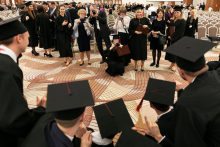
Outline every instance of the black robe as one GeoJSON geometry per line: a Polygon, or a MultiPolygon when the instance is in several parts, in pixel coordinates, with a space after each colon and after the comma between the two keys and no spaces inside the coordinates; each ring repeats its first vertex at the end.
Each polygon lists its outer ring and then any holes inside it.
{"type": "Polygon", "coordinates": [[[21,20],[22,24],[26,25],[26,11],[21,11],[20,10],[19,15],[21,15],[21,20]]]}
{"type": "Polygon", "coordinates": [[[24,97],[23,96],[23,74],[21,70],[11,57],[7,56],[9,55],[0,54],[0,139],[0,147],[16,147],[19,138],[25,138],[26,136],[41,116],[45,114],[45,109],[42,107],[30,110],[24,97]]]}
{"type": "Polygon", "coordinates": [[[56,32],[57,40],[57,49],[58,49],[60,53],[60,57],[73,57],[72,48],[71,50],[71,45],[70,40],[71,42],[71,36],[73,32],[73,31],[72,27],[68,28],[68,24],[64,26],[62,26],[62,22],[63,24],[64,20],[68,20],[68,17],[66,16],[63,17],[60,15],[56,18],[55,23],[56,32]]]}
{"type": "MultiPolygon", "coordinates": [[[[21,146],[22,147],[65,147],[80,147],[81,141],[81,139],[79,138],[74,137],[74,139],[72,143],[56,125],[53,116],[49,113],[45,115],[38,121],[38,122],[28,135],[21,146]]],[[[102,146],[92,143],[92,147],[113,147],[113,143],[110,144],[106,146],[102,146]]],[[[93,131],[92,129],[88,128],[86,129],[93,131]]]]}
{"type": "Polygon", "coordinates": [[[186,22],[185,33],[184,31],[184,36],[187,36],[195,38],[195,34],[194,36],[195,32],[198,32],[198,16],[196,20],[194,19],[193,18],[192,23],[190,23],[191,17],[188,17],[186,22]]]}
{"type": "Polygon", "coordinates": [[[212,71],[207,71],[196,77],[193,83],[189,84],[181,94],[175,106],[174,122],[175,126],[175,147],[189,147],[193,146],[204,147],[220,147],[220,136],[219,138],[220,130],[219,126],[220,122],[220,102],[219,98],[220,94],[220,74],[218,70],[214,70],[212,71]]]}
{"type": "Polygon", "coordinates": [[[51,28],[49,20],[49,15],[48,17],[46,16],[42,13],[38,14],[37,13],[36,19],[36,23],[35,28],[36,32],[40,32],[39,43],[39,47],[41,48],[48,49],[52,48],[52,39],[51,28]]]}
{"type": "MultiPolygon", "coordinates": [[[[172,35],[171,37],[172,41],[171,39],[171,44],[172,44],[179,40],[183,37],[186,23],[184,19],[179,19],[179,21],[178,19],[175,23],[174,20],[170,20],[170,23],[168,29],[167,36],[170,36],[169,31],[169,27],[171,26],[175,26],[175,31],[172,35]]],[[[177,62],[174,60],[176,60],[175,57],[176,59],[175,55],[174,55],[167,53],[166,52],[165,60],[167,60],[173,63],[177,62]]]]}
{"type": "Polygon", "coordinates": [[[108,65],[108,69],[107,67],[106,71],[110,76],[123,75],[125,66],[125,57],[123,56],[118,56],[117,51],[113,49],[109,52],[109,54],[107,58],[106,62],[108,65]]]}
{"type": "MultiPolygon", "coordinates": [[[[38,46],[38,36],[35,30],[35,21],[36,17],[34,19],[30,16],[28,12],[26,12],[26,16],[30,17],[29,18],[29,20],[24,19],[27,21],[25,23],[27,24],[25,25],[28,30],[30,36],[29,39],[29,43],[28,47],[34,47],[38,46]]],[[[37,12],[35,11],[34,10],[35,14],[36,15],[37,15],[37,12]]]]}
{"type": "Polygon", "coordinates": [[[140,19],[134,18],[130,21],[129,28],[129,36],[131,36],[129,47],[131,52],[131,58],[134,60],[147,60],[147,35],[141,34],[136,34],[135,32],[139,24],[144,25],[148,25],[149,29],[152,26],[150,22],[147,18],[144,17],[140,19]]]}

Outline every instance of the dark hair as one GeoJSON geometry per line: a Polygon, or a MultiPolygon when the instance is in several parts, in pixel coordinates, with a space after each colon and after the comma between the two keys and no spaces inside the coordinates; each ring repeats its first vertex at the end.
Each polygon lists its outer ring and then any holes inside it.
{"type": "Polygon", "coordinates": [[[59,6],[59,2],[57,1],[56,2],[59,6]]]}
{"type": "MultiPolygon", "coordinates": [[[[63,7],[65,8],[65,6],[66,5],[62,4],[61,5],[60,4],[57,12],[57,16],[61,15],[60,14],[60,8],[63,7]]],[[[66,16],[66,13],[63,14],[66,16]]]]}
{"type": "Polygon", "coordinates": [[[42,5],[38,5],[37,8],[37,13],[39,13],[40,14],[41,13],[45,15],[43,16],[47,16],[45,17],[49,18],[48,14],[47,14],[42,5]]]}
{"type": "Polygon", "coordinates": [[[157,12],[157,18],[160,11],[161,13],[162,11],[164,17],[164,10],[162,9],[158,9],[157,12]]]}
{"type": "Polygon", "coordinates": [[[55,2],[51,2],[51,5],[55,5],[55,2]]]}
{"type": "Polygon", "coordinates": [[[159,104],[160,103],[151,102],[151,105],[152,103],[154,107],[158,110],[164,112],[168,111],[170,107],[169,105],[159,104]]]}
{"type": "Polygon", "coordinates": [[[13,41],[14,37],[4,40],[0,41],[0,44],[7,45],[9,45],[13,43],[13,41]]]}
{"type": "Polygon", "coordinates": [[[47,2],[43,2],[43,5],[48,5],[48,3],[47,2]]]}

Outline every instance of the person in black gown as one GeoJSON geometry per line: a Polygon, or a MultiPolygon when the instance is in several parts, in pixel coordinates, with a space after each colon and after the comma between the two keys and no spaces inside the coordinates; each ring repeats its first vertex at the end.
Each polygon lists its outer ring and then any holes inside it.
{"type": "Polygon", "coordinates": [[[91,51],[90,46],[90,26],[87,19],[84,17],[87,15],[85,10],[84,9],[80,9],[78,12],[79,17],[80,17],[79,19],[75,19],[74,24],[73,30],[75,31],[75,37],[77,38],[78,46],[79,48],[81,61],[80,65],[81,67],[84,63],[84,53],[85,51],[88,59],[88,64],[91,65],[90,60],[90,49],[91,51]]]}
{"type": "Polygon", "coordinates": [[[161,43],[160,45],[159,42],[158,36],[160,33],[165,35],[165,33],[166,23],[164,19],[163,21],[164,11],[162,9],[158,9],[157,12],[157,19],[153,20],[152,26],[152,30],[151,35],[152,35],[151,39],[152,37],[150,44],[150,49],[152,50],[153,62],[150,66],[154,66],[155,65],[156,57],[156,50],[158,51],[157,56],[157,62],[156,66],[157,68],[159,67],[159,63],[161,55],[161,51],[162,51],[164,47],[161,43]]]}
{"type": "Polygon", "coordinates": [[[72,52],[70,40],[71,40],[71,36],[73,32],[71,23],[68,23],[68,18],[65,13],[65,6],[60,4],[57,17],[55,21],[56,34],[57,38],[57,47],[60,53],[60,57],[64,57],[65,58],[64,60],[65,66],[69,66],[70,62],[71,64],[70,57],[73,57],[73,53],[72,52]]]}
{"type": "Polygon", "coordinates": [[[196,11],[194,8],[192,11],[191,9],[190,15],[187,19],[186,24],[184,36],[195,37],[195,34],[198,34],[198,17],[196,15],[196,11]]]}
{"type": "Polygon", "coordinates": [[[38,46],[38,36],[35,30],[35,22],[37,11],[34,10],[33,7],[32,3],[30,1],[26,3],[25,2],[26,8],[26,23],[25,21],[26,25],[25,25],[27,28],[30,36],[29,40],[29,44],[28,47],[32,47],[32,55],[33,53],[36,57],[37,56],[40,54],[35,51],[35,47],[38,46]]]}
{"type": "Polygon", "coordinates": [[[36,23],[35,27],[36,27],[35,29],[37,33],[40,37],[39,38],[39,46],[40,48],[44,48],[45,51],[44,56],[53,57],[51,54],[52,42],[51,28],[50,25],[49,16],[44,9],[42,5],[38,5],[37,7],[38,13],[36,16],[36,23]]]}
{"type": "Polygon", "coordinates": [[[116,50],[116,48],[118,45],[123,46],[119,44],[119,35],[114,35],[113,38],[113,42],[111,48],[110,46],[110,51],[108,56],[107,57],[106,64],[107,62],[108,68],[107,67],[106,71],[110,76],[114,76],[119,75],[123,76],[125,65],[125,56],[118,56],[118,54],[116,50]]]}
{"type": "Polygon", "coordinates": [[[141,71],[144,71],[144,63],[147,58],[147,35],[142,34],[142,32],[136,31],[137,27],[139,24],[143,25],[143,28],[151,28],[152,24],[151,26],[150,20],[145,17],[143,17],[142,12],[143,6],[137,5],[137,6],[133,8],[136,10],[135,13],[136,16],[130,21],[129,28],[129,36],[131,36],[130,43],[129,47],[131,52],[131,59],[133,59],[135,63],[135,71],[137,71],[138,70],[137,63],[138,60],[141,60],[141,71]]]}
{"type": "MultiPolygon", "coordinates": [[[[169,31],[167,33],[168,39],[172,40],[171,41],[171,44],[173,44],[177,41],[183,37],[186,23],[183,17],[183,15],[182,8],[184,7],[176,6],[175,5],[174,18],[174,19],[170,21],[169,27],[172,26],[175,26],[175,32],[171,35],[173,36],[170,36],[169,31]]],[[[175,59],[176,57],[175,56],[168,53],[166,53],[165,60],[167,60],[171,62],[171,64],[169,68],[169,69],[173,69],[171,70],[176,71],[177,67],[175,63],[176,62],[175,59]]],[[[170,29],[168,27],[168,30],[170,29]]]]}
{"type": "Polygon", "coordinates": [[[17,147],[19,142],[19,138],[25,138],[26,136],[35,124],[45,112],[46,102],[46,97],[42,99],[37,101],[37,108],[33,109],[29,109],[26,99],[23,92],[23,73],[17,64],[17,58],[19,54],[25,52],[29,41],[28,42],[29,34],[27,28],[18,20],[20,16],[14,18],[6,20],[0,24],[0,33],[1,31],[0,40],[0,85],[0,145],[2,147],[17,147]]]}

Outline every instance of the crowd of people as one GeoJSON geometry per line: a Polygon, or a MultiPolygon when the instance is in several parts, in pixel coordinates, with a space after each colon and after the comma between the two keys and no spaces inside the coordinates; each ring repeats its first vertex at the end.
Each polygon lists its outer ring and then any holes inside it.
{"type": "Polygon", "coordinates": [[[109,9],[109,15],[114,12],[113,6],[92,4],[71,3],[71,7],[67,4],[61,4],[53,2],[35,6],[30,1],[19,7],[21,16],[0,22],[0,138],[0,147],[7,147],[40,147],[104,147],[113,147],[113,139],[117,133],[123,132],[117,142],[115,147],[125,147],[129,146],[136,147],[148,146],[179,147],[189,147],[194,146],[205,147],[209,146],[220,147],[219,127],[220,119],[219,99],[220,91],[220,61],[214,61],[206,63],[204,54],[217,44],[193,38],[198,29],[198,20],[195,9],[190,6],[191,10],[186,21],[183,17],[182,6],[168,7],[164,10],[160,5],[154,12],[150,7],[152,20],[143,16],[143,5],[125,5],[118,8],[119,17],[115,21],[114,29],[119,33],[112,35],[114,40],[110,40],[111,31],[108,26],[105,9],[109,9]],[[134,71],[138,70],[137,62],[141,60],[141,71],[144,71],[144,64],[147,57],[147,39],[150,43],[150,47],[152,51],[153,61],[150,65],[158,68],[162,50],[166,51],[165,59],[171,62],[170,68],[174,71],[178,70],[180,77],[188,82],[188,86],[184,90],[182,83],[176,80],[172,82],[150,78],[145,93],[136,110],[140,110],[144,100],[148,100],[151,106],[159,116],[157,122],[150,122],[146,116],[145,120],[147,129],[141,129],[135,127],[122,98],[110,102],[95,106],[93,95],[88,81],[76,81],[49,85],[47,93],[42,99],[37,98],[37,108],[29,110],[23,91],[23,74],[17,63],[18,57],[26,51],[27,46],[32,47],[32,55],[39,56],[34,47],[38,46],[45,50],[44,56],[52,57],[50,49],[55,48],[63,58],[66,66],[70,65],[72,56],[71,40],[77,39],[81,61],[80,66],[84,65],[84,53],[86,53],[90,66],[90,34],[93,27],[99,52],[102,57],[100,64],[106,62],[109,67],[105,70],[110,76],[123,75],[125,66],[133,59],[135,64],[134,71]],[[85,117],[86,106],[93,106],[94,113],[100,130],[95,132],[83,124],[85,117]],[[127,45],[130,53],[121,55],[120,50],[127,45]],[[135,17],[131,19],[126,15],[126,11],[135,11],[135,17]],[[174,104],[175,90],[178,94],[178,101],[174,104]],[[106,50],[103,50],[102,39],[105,43],[106,50]],[[144,137],[136,131],[144,132],[144,137]],[[168,48],[163,50],[166,43],[168,48]]]}

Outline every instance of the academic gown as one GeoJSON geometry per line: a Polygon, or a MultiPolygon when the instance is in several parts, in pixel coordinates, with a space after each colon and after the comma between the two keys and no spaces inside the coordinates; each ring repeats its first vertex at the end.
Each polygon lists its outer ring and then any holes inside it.
{"type": "Polygon", "coordinates": [[[134,18],[130,21],[129,28],[129,36],[131,36],[129,47],[129,48],[131,52],[131,58],[134,60],[147,60],[147,35],[141,34],[136,34],[135,32],[139,24],[144,25],[148,25],[149,29],[152,26],[148,18],[142,17],[144,18],[138,19],[139,18],[134,18]]]}
{"type": "Polygon", "coordinates": [[[36,32],[40,32],[39,41],[39,47],[41,48],[48,49],[52,48],[52,40],[51,27],[49,19],[49,15],[48,17],[46,16],[42,13],[38,14],[37,13],[36,19],[36,23],[35,28],[36,32]]]}
{"type": "Polygon", "coordinates": [[[112,50],[111,49],[107,58],[106,62],[108,66],[108,69],[107,67],[106,71],[110,76],[123,75],[125,66],[125,57],[123,56],[118,56],[117,51],[113,49],[112,50]]]}
{"type": "Polygon", "coordinates": [[[190,21],[191,19],[191,17],[188,17],[186,23],[186,25],[185,29],[184,36],[192,37],[195,38],[195,34],[194,36],[195,32],[198,32],[198,16],[196,20],[194,18],[191,23],[190,21]]]}
{"type": "Polygon", "coordinates": [[[194,81],[185,88],[182,92],[175,106],[174,122],[175,126],[175,146],[180,147],[198,146],[199,147],[220,147],[220,136],[219,138],[220,130],[219,126],[220,122],[220,102],[219,98],[220,94],[220,74],[218,70],[214,70],[212,71],[207,71],[196,77],[194,81]]]}
{"type": "MultiPolygon", "coordinates": [[[[168,146],[166,147],[170,147],[174,146],[174,110],[172,109],[171,111],[166,114],[162,115],[158,120],[156,123],[158,124],[160,131],[160,132],[162,136],[166,136],[160,143],[161,145],[165,145],[168,144],[168,146]]],[[[145,136],[149,138],[150,138],[155,141],[156,141],[153,137],[146,135],[145,136]]]]}
{"type": "MultiPolygon", "coordinates": [[[[71,140],[65,136],[65,135],[57,126],[52,115],[49,113],[43,116],[34,127],[28,135],[21,146],[22,147],[80,147],[81,143],[81,139],[79,138],[74,137],[74,138],[73,142],[69,141],[71,140]]],[[[102,146],[92,143],[92,147],[113,147],[113,143],[106,146],[102,146]]],[[[86,128],[89,130],[94,130],[86,128]]]]}
{"type": "Polygon", "coordinates": [[[21,20],[22,24],[26,25],[25,21],[26,23],[26,11],[20,11],[19,14],[21,16],[21,20]]]}
{"type": "MultiPolygon", "coordinates": [[[[30,16],[28,12],[26,12],[26,16],[30,17],[29,18],[29,20],[26,20],[26,25],[25,25],[28,31],[30,36],[29,39],[29,43],[28,47],[34,47],[38,46],[38,35],[36,34],[35,27],[35,21],[36,17],[34,19],[30,16]]],[[[37,13],[38,12],[34,11],[35,13],[36,16],[37,14],[37,13]]]]}
{"type": "Polygon", "coordinates": [[[62,17],[60,14],[56,19],[55,21],[55,25],[57,36],[56,34],[57,38],[57,49],[59,50],[61,58],[62,57],[73,57],[72,48],[71,50],[71,45],[70,40],[71,42],[71,36],[73,32],[73,31],[72,27],[68,28],[68,24],[64,26],[62,26],[62,22],[63,24],[64,20],[68,20],[68,17],[66,16],[62,17]]]}
{"type": "MultiPolygon", "coordinates": [[[[172,35],[171,37],[172,41],[171,39],[171,44],[172,44],[179,40],[183,37],[184,32],[186,23],[184,19],[180,19],[174,22],[174,20],[170,20],[170,23],[168,29],[167,36],[170,36],[169,31],[169,27],[171,26],[175,26],[175,31],[172,35]]],[[[177,62],[176,61],[176,56],[168,53],[166,53],[165,60],[167,60],[173,63],[177,62]]]]}
{"type": "Polygon", "coordinates": [[[30,110],[24,97],[23,96],[23,74],[17,63],[15,63],[13,59],[7,55],[1,54],[0,55],[0,147],[17,147],[17,143],[20,137],[21,138],[25,138],[26,136],[41,116],[45,114],[45,110],[43,107],[39,107],[35,109],[30,110]]]}

